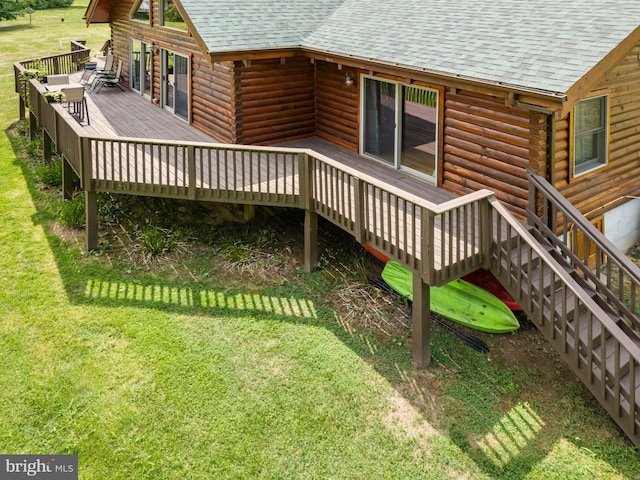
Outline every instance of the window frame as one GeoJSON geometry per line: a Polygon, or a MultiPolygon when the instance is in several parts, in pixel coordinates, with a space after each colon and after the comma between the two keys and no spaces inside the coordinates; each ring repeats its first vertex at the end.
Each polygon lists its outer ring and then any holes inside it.
{"type": "Polygon", "coordinates": [[[129,17],[131,21],[139,22],[145,24],[151,24],[152,20],[152,0],[137,0],[134,4],[130,12],[129,17]],[[146,20],[141,19],[134,17],[140,7],[144,1],[148,1],[149,11],[148,10],[149,18],[146,20]]]}
{"type": "Polygon", "coordinates": [[[577,179],[597,172],[609,166],[610,127],[610,96],[608,91],[594,93],[594,94],[583,99],[573,107],[570,117],[570,179],[577,179]],[[602,148],[603,159],[597,158],[598,162],[593,162],[583,167],[576,167],[577,140],[580,136],[597,134],[602,136],[602,140],[605,144],[602,148]],[[601,122],[603,122],[598,128],[585,132],[576,132],[576,127],[575,123],[577,114],[577,110],[583,102],[591,101],[597,99],[604,100],[604,106],[601,102],[601,122]]]}
{"type": "Polygon", "coordinates": [[[444,93],[441,87],[434,85],[415,84],[370,74],[361,74],[359,79],[360,91],[360,124],[359,128],[360,154],[391,166],[395,169],[409,173],[430,183],[437,186],[440,182],[441,170],[441,161],[440,156],[442,149],[441,139],[442,135],[443,103],[444,93]],[[437,94],[435,130],[435,149],[434,156],[435,166],[433,175],[429,175],[402,163],[401,148],[402,150],[403,124],[402,117],[403,109],[401,108],[405,87],[412,87],[437,94]],[[367,114],[366,107],[366,88],[365,84],[367,80],[371,80],[388,83],[394,85],[395,91],[395,101],[394,155],[393,162],[389,162],[380,157],[366,151],[365,142],[366,131],[365,119],[367,114]]]}

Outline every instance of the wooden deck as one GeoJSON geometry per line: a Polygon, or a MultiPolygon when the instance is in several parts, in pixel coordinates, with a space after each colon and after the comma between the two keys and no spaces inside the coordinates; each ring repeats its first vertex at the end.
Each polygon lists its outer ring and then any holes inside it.
{"type": "MultiPolygon", "coordinates": [[[[461,197],[379,162],[345,150],[319,138],[309,138],[277,146],[253,146],[221,144],[134,92],[109,87],[86,95],[90,122],[73,117],[63,105],[46,103],[42,94],[45,87],[37,82],[30,82],[32,109],[42,127],[80,179],[84,192],[106,192],[259,205],[287,206],[302,209],[325,218],[352,234],[358,242],[369,244],[423,277],[429,284],[440,285],[485,265],[491,234],[491,223],[481,221],[487,215],[489,191],[482,191],[461,197]]],[[[94,248],[97,225],[94,220],[87,228],[88,248],[94,248]]],[[[71,81],[77,81],[80,73],[71,76],[71,81]]]]}
{"type": "MultiPolygon", "coordinates": [[[[195,128],[154,104],[148,99],[131,90],[123,92],[116,88],[104,88],[98,93],[87,94],[91,125],[83,124],[83,128],[89,134],[100,137],[111,136],[151,139],[202,142],[212,143],[216,140],[195,128]]],[[[355,169],[362,170],[370,175],[416,196],[437,204],[452,200],[459,196],[432,185],[420,179],[406,174],[381,162],[351,152],[320,138],[312,137],[281,144],[277,147],[310,149],[355,169]]]]}
{"type": "MultiPolygon", "coordinates": [[[[302,139],[261,150],[255,147],[223,145],[134,92],[104,87],[100,92],[87,94],[91,125],[73,119],[86,135],[95,138],[90,141],[92,155],[91,178],[97,191],[181,197],[205,200],[298,206],[306,170],[313,170],[314,211],[354,234],[359,241],[366,242],[406,264],[415,266],[423,260],[421,223],[426,211],[455,201],[461,197],[382,163],[346,150],[318,137],[302,139]],[[318,161],[306,166],[301,164],[301,152],[310,152],[318,161]],[[358,211],[358,188],[365,188],[366,199],[358,211]],[[366,187],[358,187],[355,178],[366,178],[366,187]]],[[[431,266],[437,270],[461,264],[470,257],[480,255],[481,231],[479,206],[473,204],[432,218],[434,233],[430,243],[436,255],[431,266]]],[[[447,274],[435,283],[459,275],[447,274]]],[[[476,263],[471,261],[465,271],[476,263]]]]}

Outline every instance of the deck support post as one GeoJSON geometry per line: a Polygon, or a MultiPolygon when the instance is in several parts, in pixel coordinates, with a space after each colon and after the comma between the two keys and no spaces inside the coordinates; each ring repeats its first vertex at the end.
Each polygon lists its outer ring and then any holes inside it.
{"type": "Polygon", "coordinates": [[[413,361],[416,367],[425,368],[430,365],[430,357],[431,347],[430,343],[431,337],[430,294],[430,289],[429,285],[425,283],[419,274],[413,273],[413,296],[412,319],[412,341],[413,361]]]}
{"type": "Polygon", "coordinates": [[[35,115],[30,110],[29,115],[29,139],[32,141],[36,139],[37,135],[37,119],[35,115]]]}
{"type": "Polygon", "coordinates": [[[22,96],[19,96],[19,119],[23,121],[26,117],[26,105],[24,100],[22,96]]]}
{"type": "Polygon", "coordinates": [[[318,215],[315,211],[305,210],[304,229],[304,267],[306,272],[311,272],[318,259],[318,215]]]}
{"type": "Polygon", "coordinates": [[[255,218],[255,205],[251,204],[245,204],[243,214],[244,214],[244,218],[246,221],[251,220],[255,218]]]}
{"type": "Polygon", "coordinates": [[[43,155],[45,163],[50,163],[52,159],[53,146],[53,142],[47,131],[43,127],[42,131],[43,143],[43,155]]]}
{"type": "Polygon", "coordinates": [[[98,246],[98,219],[97,196],[97,192],[93,191],[85,191],[86,232],[86,250],[89,251],[96,250],[98,246]]]}
{"type": "Polygon", "coordinates": [[[64,156],[62,158],[62,191],[64,200],[68,200],[72,199],[73,195],[73,170],[71,166],[64,156]]]}

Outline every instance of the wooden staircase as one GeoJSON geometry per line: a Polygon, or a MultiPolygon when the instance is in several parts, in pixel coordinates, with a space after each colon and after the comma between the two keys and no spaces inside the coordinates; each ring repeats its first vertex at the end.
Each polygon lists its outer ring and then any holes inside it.
{"type": "Polygon", "coordinates": [[[543,179],[529,172],[532,199],[528,225],[515,220],[497,200],[492,200],[494,241],[491,254],[491,270],[521,306],[528,316],[636,446],[640,446],[640,322],[637,315],[637,295],[640,291],[640,271],[543,179]],[[578,235],[585,239],[585,251],[576,253],[571,247],[578,235]],[[589,257],[596,253],[596,265],[592,269],[587,266],[589,257]]]}

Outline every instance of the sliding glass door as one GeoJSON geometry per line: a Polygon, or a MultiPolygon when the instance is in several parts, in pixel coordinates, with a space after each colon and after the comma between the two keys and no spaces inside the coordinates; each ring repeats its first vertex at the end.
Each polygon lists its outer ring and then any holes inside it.
{"type": "Polygon", "coordinates": [[[385,162],[399,169],[407,170],[437,184],[437,167],[438,109],[439,95],[437,90],[409,85],[364,76],[362,94],[362,130],[361,135],[362,153],[385,162]]]}
{"type": "Polygon", "coordinates": [[[132,39],[131,42],[130,80],[130,86],[131,90],[135,91],[146,97],[150,98],[151,94],[151,84],[152,80],[151,76],[152,68],[152,52],[147,43],[132,39]]]}
{"type": "Polygon", "coordinates": [[[189,119],[189,62],[187,57],[178,54],[167,50],[162,50],[162,107],[188,122],[189,119]]]}

